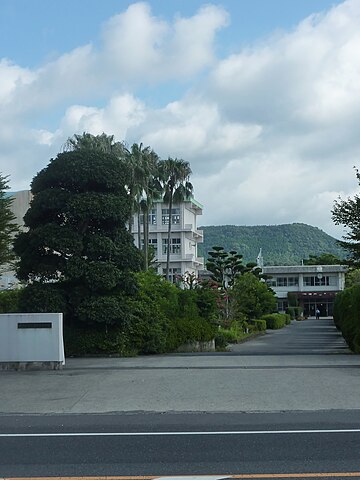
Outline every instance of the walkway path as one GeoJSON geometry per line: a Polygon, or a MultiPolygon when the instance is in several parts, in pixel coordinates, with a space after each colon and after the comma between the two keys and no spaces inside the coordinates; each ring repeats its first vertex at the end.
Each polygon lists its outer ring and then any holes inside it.
{"type": "Polygon", "coordinates": [[[332,318],[323,318],[319,320],[312,318],[302,321],[293,321],[290,327],[287,327],[277,331],[273,330],[268,330],[266,335],[259,337],[255,340],[241,344],[232,346],[231,350],[233,354],[246,355],[314,355],[343,354],[350,353],[346,343],[335,326],[332,318]]]}

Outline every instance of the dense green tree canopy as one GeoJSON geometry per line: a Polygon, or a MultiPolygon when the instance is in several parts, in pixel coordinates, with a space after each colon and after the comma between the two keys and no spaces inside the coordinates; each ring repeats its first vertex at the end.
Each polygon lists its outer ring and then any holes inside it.
{"type": "MultiPolygon", "coordinates": [[[[343,236],[343,240],[338,242],[349,254],[349,263],[358,267],[360,266],[360,195],[355,195],[354,198],[349,198],[345,200],[340,198],[334,202],[334,207],[332,211],[332,216],[335,224],[345,226],[348,232],[343,236]]],[[[360,186],[360,172],[355,168],[357,180],[360,186]]]]}
{"type": "Polygon", "coordinates": [[[233,306],[235,318],[247,320],[260,318],[262,315],[276,311],[276,300],[274,292],[268,287],[266,283],[262,281],[249,271],[236,279],[232,292],[233,300],[233,306]]]}
{"type": "MultiPolygon", "coordinates": [[[[125,311],[125,297],[133,293],[136,285],[131,272],[138,271],[142,260],[140,253],[133,244],[133,238],[126,227],[131,205],[127,189],[128,175],[127,165],[114,155],[94,149],[76,149],[69,152],[60,153],[49,165],[37,174],[32,183],[32,192],[34,196],[31,206],[24,218],[28,231],[20,234],[15,244],[16,253],[20,256],[18,275],[20,279],[30,281],[34,284],[44,284],[41,288],[44,295],[56,289],[64,293],[69,318],[79,321],[115,323],[124,319],[125,311]]],[[[26,308],[31,309],[31,294],[26,308]]]]}
{"type": "Polygon", "coordinates": [[[8,267],[14,259],[14,254],[12,246],[14,236],[18,229],[15,221],[15,217],[12,212],[11,209],[12,198],[6,195],[6,190],[9,189],[8,182],[8,178],[4,176],[0,172],[0,272],[8,267]]]}

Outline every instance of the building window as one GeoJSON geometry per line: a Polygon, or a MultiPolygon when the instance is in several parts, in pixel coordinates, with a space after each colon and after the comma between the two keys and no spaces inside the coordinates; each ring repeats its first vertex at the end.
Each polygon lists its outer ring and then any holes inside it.
{"type": "Polygon", "coordinates": [[[277,310],[280,312],[285,312],[288,307],[288,301],[286,300],[278,299],[277,302],[277,310]]]}
{"type": "MultiPolygon", "coordinates": [[[[174,254],[179,255],[181,254],[181,239],[179,238],[171,238],[170,241],[170,254],[174,254]]],[[[164,255],[167,254],[167,249],[168,239],[162,239],[162,252],[164,255]]]]}
{"type": "Polygon", "coordinates": [[[329,286],[330,282],[329,281],[329,276],[321,276],[321,278],[320,278],[317,276],[308,276],[303,278],[303,282],[304,286],[329,286]]]}
{"type": "Polygon", "coordinates": [[[149,239],[149,246],[151,246],[153,250],[155,256],[156,254],[157,256],[157,239],[149,239]]]}
{"type": "MultiPolygon", "coordinates": [[[[170,266],[169,271],[169,281],[173,283],[179,283],[181,274],[181,268],[171,268],[170,266]]],[[[166,277],[166,268],[163,268],[163,276],[166,277]]]]}
{"type": "MultiPolygon", "coordinates": [[[[176,225],[180,224],[180,208],[174,208],[170,211],[172,212],[171,217],[171,221],[172,225],[176,225]]],[[[168,225],[169,223],[169,209],[162,209],[162,225],[168,225]]]]}
{"type": "MultiPolygon", "coordinates": [[[[149,211],[148,218],[148,224],[152,225],[156,225],[157,224],[156,215],[156,209],[152,209],[149,211]]],[[[140,224],[144,224],[144,214],[140,214],[140,224]]]]}
{"type": "Polygon", "coordinates": [[[298,278],[299,277],[289,277],[287,278],[288,286],[298,286],[299,283],[298,278]]]}
{"type": "Polygon", "coordinates": [[[287,281],[287,277],[279,277],[275,280],[277,280],[276,286],[279,287],[284,287],[288,285],[287,281]]]}
{"type": "MultiPolygon", "coordinates": [[[[151,246],[153,248],[154,254],[157,254],[157,240],[156,238],[154,239],[149,239],[149,246],[151,246]]],[[[141,250],[144,250],[144,240],[142,237],[141,242],[141,250]]]]}
{"type": "Polygon", "coordinates": [[[152,225],[156,225],[157,223],[156,209],[151,209],[149,213],[149,224],[152,225]]]}

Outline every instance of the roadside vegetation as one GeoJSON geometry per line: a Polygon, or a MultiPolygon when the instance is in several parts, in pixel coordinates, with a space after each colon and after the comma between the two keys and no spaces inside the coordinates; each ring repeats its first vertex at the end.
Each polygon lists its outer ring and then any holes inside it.
{"type": "MultiPolygon", "coordinates": [[[[345,290],[336,295],[334,307],[334,318],[335,324],[340,331],[352,351],[356,353],[360,353],[360,214],[360,195],[356,194],[353,198],[348,198],[344,200],[340,198],[334,203],[334,207],[332,213],[335,224],[346,227],[347,232],[339,243],[348,253],[347,263],[350,268],[346,279],[345,290]]],[[[355,167],[356,176],[360,186],[360,172],[355,167]]]]}
{"type": "MultiPolygon", "coordinates": [[[[192,193],[190,165],[185,160],[168,158],[162,161],[151,148],[136,144],[129,148],[105,134],[95,136],[86,133],[70,138],[61,153],[33,178],[31,185],[33,199],[24,219],[25,227],[13,240],[15,228],[9,207],[11,200],[5,198],[6,177],[1,177],[0,194],[0,221],[4,222],[5,241],[1,245],[1,264],[17,259],[16,268],[23,289],[0,292],[0,313],[31,312],[63,312],[66,355],[123,355],[154,354],[175,351],[184,345],[205,344],[215,340],[216,347],[223,350],[230,343],[242,341],[252,335],[262,333],[268,328],[279,328],[287,324],[287,317],[276,314],[276,303],[273,291],[269,288],[255,263],[243,263],[243,257],[236,251],[215,246],[209,253],[207,267],[211,274],[211,279],[201,282],[191,273],[178,278],[175,284],[169,282],[169,254],[164,277],[157,274],[153,264],[153,255],[148,246],[149,225],[144,220],[144,228],[139,237],[139,244],[135,245],[130,230],[134,214],[147,220],[154,201],[161,199],[168,203],[170,210],[173,204],[189,197],[192,193]]],[[[170,215],[168,234],[169,239],[172,228],[170,215]]]]}

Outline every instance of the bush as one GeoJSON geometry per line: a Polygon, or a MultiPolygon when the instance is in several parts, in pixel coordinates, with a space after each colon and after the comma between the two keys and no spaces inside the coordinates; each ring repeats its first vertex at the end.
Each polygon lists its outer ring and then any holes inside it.
{"type": "Polygon", "coordinates": [[[262,332],[260,331],[265,331],[267,327],[266,320],[262,319],[255,319],[251,321],[251,324],[255,327],[255,331],[262,332]]]}
{"type": "Polygon", "coordinates": [[[286,314],[274,313],[276,314],[272,314],[264,315],[261,319],[266,321],[266,328],[269,329],[279,329],[284,327],[286,323],[286,314]]]}
{"type": "Polygon", "coordinates": [[[67,309],[67,302],[64,291],[57,285],[52,283],[45,283],[35,282],[28,285],[19,291],[19,309],[21,312],[38,313],[66,313],[67,309]]]}
{"type": "Polygon", "coordinates": [[[341,331],[344,338],[352,351],[356,353],[360,353],[360,285],[357,284],[337,294],[335,298],[334,307],[334,321],[337,328],[341,331]]]}
{"type": "Polygon", "coordinates": [[[290,320],[299,319],[301,316],[301,308],[299,307],[288,307],[287,310],[287,314],[290,316],[290,320]]]}
{"type": "Polygon", "coordinates": [[[66,356],[79,356],[87,354],[109,355],[132,356],[136,355],[138,351],[132,347],[130,337],[125,332],[120,329],[110,329],[106,331],[105,329],[74,328],[64,327],[64,338],[65,352],[66,356]]]}
{"type": "Polygon", "coordinates": [[[19,312],[19,298],[20,290],[6,290],[0,292],[0,313],[15,313],[19,312]]]}

